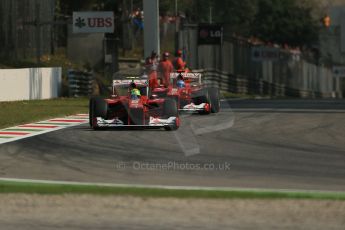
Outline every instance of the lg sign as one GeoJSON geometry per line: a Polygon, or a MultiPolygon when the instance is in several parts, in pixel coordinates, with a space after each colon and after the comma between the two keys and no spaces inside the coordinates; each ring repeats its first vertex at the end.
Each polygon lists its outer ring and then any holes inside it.
{"type": "Polygon", "coordinates": [[[201,45],[219,45],[222,43],[223,29],[221,25],[213,24],[200,24],[198,30],[199,34],[198,39],[198,44],[201,45]]]}
{"type": "Polygon", "coordinates": [[[114,31],[114,17],[113,12],[73,12],[73,32],[76,33],[113,33],[114,31]]]}
{"type": "Polygon", "coordinates": [[[209,31],[204,29],[202,30],[201,30],[199,35],[200,35],[201,38],[205,38],[209,37],[214,38],[220,38],[222,36],[222,32],[219,30],[211,30],[209,31]]]}
{"type": "Polygon", "coordinates": [[[222,32],[220,30],[216,30],[216,31],[211,30],[210,32],[210,36],[214,38],[220,38],[222,36],[222,32]]]}

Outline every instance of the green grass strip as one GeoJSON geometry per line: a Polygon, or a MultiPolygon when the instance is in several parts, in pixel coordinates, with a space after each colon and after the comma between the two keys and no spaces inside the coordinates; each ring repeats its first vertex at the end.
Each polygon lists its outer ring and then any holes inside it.
{"type": "Polygon", "coordinates": [[[223,199],[305,199],[328,200],[345,200],[345,193],[321,192],[294,192],[276,191],[226,190],[194,190],[174,189],[154,188],[132,187],[103,186],[93,185],[80,185],[54,184],[40,183],[20,182],[0,181],[0,193],[15,193],[38,194],[48,195],[53,194],[83,194],[106,195],[126,195],[142,197],[161,197],[184,198],[200,198],[223,199]]]}
{"type": "Polygon", "coordinates": [[[0,136],[0,140],[1,138],[5,139],[14,138],[13,136],[0,136]]]}
{"type": "Polygon", "coordinates": [[[0,129],[11,127],[21,124],[25,124],[48,120],[53,118],[69,116],[74,116],[77,114],[83,114],[88,112],[88,98],[57,98],[59,99],[41,100],[18,101],[12,102],[0,102],[0,129]]]}

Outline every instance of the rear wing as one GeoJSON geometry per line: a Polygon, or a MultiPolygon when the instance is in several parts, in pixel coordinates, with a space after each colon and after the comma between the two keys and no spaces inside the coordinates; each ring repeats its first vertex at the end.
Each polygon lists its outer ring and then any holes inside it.
{"type": "MultiPolygon", "coordinates": [[[[116,95],[118,91],[118,90],[123,89],[130,88],[130,84],[133,83],[135,83],[137,86],[142,87],[146,89],[146,95],[148,95],[148,89],[149,91],[148,85],[148,81],[144,79],[141,79],[133,78],[131,79],[125,79],[117,80],[113,80],[112,87],[112,95],[116,95]]],[[[121,96],[121,93],[120,94],[121,96]]]]}
{"type": "Polygon", "coordinates": [[[126,85],[128,86],[133,82],[138,85],[142,85],[147,86],[148,83],[147,80],[143,79],[126,79],[122,80],[113,80],[113,87],[120,86],[126,86],[126,85]]]}
{"type": "Polygon", "coordinates": [[[170,79],[172,80],[176,79],[179,75],[182,75],[184,79],[185,80],[189,80],[194,82],[198,82],[200,85],[202,82],[202,74],[200,73],[195,73],[191,72],[185,73],[174,72],[170,74],[170,79]]]}

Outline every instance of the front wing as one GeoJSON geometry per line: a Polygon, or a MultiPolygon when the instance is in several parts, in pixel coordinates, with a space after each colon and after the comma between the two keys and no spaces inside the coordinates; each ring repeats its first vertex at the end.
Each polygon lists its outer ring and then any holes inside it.
{"type": "Polygon", "coordinates": [[[170,117],[167,119],[158,118],[150,117],[149,123],[145,125],[125,125],[124,122],[118,119],[106,120],[100,117],[97,117],[97,127],[102,128],[108,128],[125,127],[129,127],[148,128],[155,128],[168,127],[175,126],[177,122],[178,117],[170,117]]]}
{"type": "Polygon", "coordinates": [[[202,103],[198,105],[193,104],[195,103],[191,103],[189,104],[182,107],[184,108],[180,108],[179,111],[194,112],[205,111],[209,111],[210,109],[210,105],[207,103],[202,103]]]}

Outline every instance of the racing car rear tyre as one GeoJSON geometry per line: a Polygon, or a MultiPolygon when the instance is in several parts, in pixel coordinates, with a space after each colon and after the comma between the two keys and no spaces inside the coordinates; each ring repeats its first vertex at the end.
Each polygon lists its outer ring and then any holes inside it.
{"type": "Polygon", "coordinates": [[[214,113],[218,113],[220,110],[220,103],[219,92],[218,88],[209,88],[208,93],[209,91],[209,96],[211,107],[211,112],[214,113]]]}
{"type": "Polygon", "coordinates": [[[164,108],[163,113],[164,111],[164,115],[166,118],[173,117],[178,117],[178,113],[177,104],[175,100],[171,99],[166,99],[164,103],[164,108]]]}

